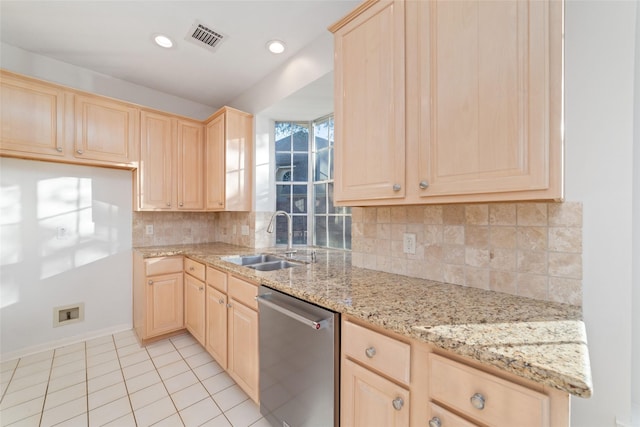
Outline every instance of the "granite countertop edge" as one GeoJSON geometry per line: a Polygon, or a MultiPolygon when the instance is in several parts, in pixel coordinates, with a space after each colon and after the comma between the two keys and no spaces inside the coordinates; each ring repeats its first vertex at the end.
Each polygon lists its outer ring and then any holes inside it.
{"type": "MultiPolygon", "coordinates": [[[[453,353],[583,398],[590,397],[593,390],[585,327],[581,317],[580,307],[535,300],[496,292],[482,290],[359,268],[351,266],[350,253],[316,248],[318,262],[271,272],[261,272],[222,260],[227,256],[261,253],[282,253],[282,248],[250,248],[220,243],[144,247],[132,248],[146,258],[151,257],[181,255],[316,304],[453,353]],[[399,288],[400,292],[388,292],[393,285],[399,288]]],[[[310,250],[300,250],[298,258],[305,261],[310,250]]]]}

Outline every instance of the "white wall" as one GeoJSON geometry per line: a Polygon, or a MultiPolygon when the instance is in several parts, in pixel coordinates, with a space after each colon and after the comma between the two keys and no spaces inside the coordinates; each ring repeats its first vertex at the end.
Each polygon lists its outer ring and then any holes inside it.
{"type": "Polygon", "coordinates": [[[5,158],[1,158],[0,197],[1,202],[0,237],[2,244],[0,250],[0,320],[2,361],[26,354],[55,347],[82,339],[132,328],[132,301],[131,232],[132,216],[131,171],[69,165],[5,158]],[[85,303],[85,321],[53,328],[53,307],[85,303]],[[66,228],[66,235],[58,239],[58,227],[66,228]]]}
{"type": "Polygon", "coordinates": [[[102,95],[152,108],[201,120],[205,119],[215,112],[214,108],[135,84],[37,54],[0,42],[0,67],[10,71],[66,86],[80,90],[102,95]]]}
{"type": "Polygon", "coordinates": [[[631,426],[631,402],[632,224],[632,204],[634,81],[638,75],[634,62],[636,34],[636,1],[608,1],[568,0],[565,5],[565,90],[566,196],[568,200],[583,202],[583,309],[589,344],[594,390],[594,395],[589,399],[572,398],[572,425],[579,427],[602,427],[620,425],[631,426]]]}

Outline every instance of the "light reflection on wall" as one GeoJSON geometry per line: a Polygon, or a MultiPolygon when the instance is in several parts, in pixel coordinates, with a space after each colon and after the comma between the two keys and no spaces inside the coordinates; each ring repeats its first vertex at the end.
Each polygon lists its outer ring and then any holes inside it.
{"type": "MultiPolygon", "coordinates": [[[[21,193],[19,185],[3,185],[0,190],[0,265],[4,266],[21,262],[23,258],[21,244],[19,237],[21,233],[21,205],[20,203],[21,193]]],[[[0,308],[8,306],[17,302],[19,298],[19,290],[16,282],[2,273],[0,280],[2,284],[0,292],[0,308]]]]}

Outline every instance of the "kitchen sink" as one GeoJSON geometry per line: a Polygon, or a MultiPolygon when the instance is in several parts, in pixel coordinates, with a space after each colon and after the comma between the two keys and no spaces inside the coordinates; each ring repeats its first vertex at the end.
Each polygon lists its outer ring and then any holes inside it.
{"type": "Polygon", "coordinates": [[[224,257],[221,260],[250,268],[260,271],[271,271],[294,267],[302,264],[298,263],[290,262],[278,256],[270,254],[254,254],[252,255],[244,255],[224,257]]]}
{"type": "Polygon", "coordinates": [[[278,261],[259,263],[246,266],[259,271],[271,271],[289,268],[301,265],[299,264],[290,262],[282,260],[278,261]]]}

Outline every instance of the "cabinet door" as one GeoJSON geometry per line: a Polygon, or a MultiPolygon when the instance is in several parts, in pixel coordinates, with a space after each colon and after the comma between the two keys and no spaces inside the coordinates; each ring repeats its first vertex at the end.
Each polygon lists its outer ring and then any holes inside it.
{"type": "Polygon", "coordinates": [[[227,108],[225,114],[225,205],[225,211],[251,211],[252,165],[252,140],[253,126],[252,116],[243,112],[227,108]]]}
{"type": "Polygon", "coordinates": [[[174,166],[173,143],[175,131],[171,117],[164,115],[141,111],[141,131],[140,164],[137,172],[138,176],[137,188],[140,208],[152,210],[169,210],[173,208],[174,184],[174,166]]]}
{"type": "Polygon", "coordinates": [[[139,110],[129,105],[102,98],[79,95],[75,95],[75,113],[76,135],[74,156],[78,159],[95,160],[116,163],[127,164],[137,160],[137,140],[139,133],[139,110]]]}
{"type": "Polygon", "coordinates": [[[404,1],[380,1],[337,30],[335,34],[335,191],[334,196],[336,201],[400,198],[405,196],[405,114],[404,1]]]}
{"type": "Polygon", "coordinates": [[[201,210],[204,206],[204,155],[203,126],[199,123],[177,120],[177,197],[178,209],[191,210],[201,210]]]}
{"type": "Polygon", "coordinates": [[[560,97],[561,67],[560,1],[482,1],[461,0],[449,1],[416,2],[417,14],[419,85],[420,153],[419,180],[430,184],[419,193],[422,197],[552,189],[546,196],[561,197],[561,168],[560,97]]]}
{"type": "Polygon", "coordinates": [[[65,155],[64,133],[65,103],[64,98],[65,94],[61,89],[43,84],[14,77],[8,74],[2,73],[0,83],[0,148],[3,154],[33,154],[60,157],[65,155]]]}
{"type": "Polygon", "coordinates": [[[190,333],[204,346],[205,340],[205,284],[199,280],[185,273],[184,280],[184,296],[185,310],[184,314],[185,326],[190,333]]]}
{"type": "Polygon", "coordinates": [[[259,378],[258,341],[258,313],[233,299],[230,299],[228,341],[228,369],[231,376],[238,384],[253,400],[257,402],[259,390],[258,385],[259,378]]]}
{"type": "Polygon", "coordinates": [[[341,425],[349,427],[358,427],[381,426],[392,427],[409,426],[409,391],[374,373],[348,359],[343,359],[342,368],[341,425]]]}
{"type": "Polygon", "coordinates": [[[145,337],[150,337],[174,331],[183,328],[184,323],[183,312],[184,314],[183,283],[183,273],[171,274],[147,277],[146,296],[146,313],[147,318],[146,325],[147,332],[145,337]]]}
{"type": "Polygon", "coordinates": [[[205,145],[206,165],[206,181],[205,188],[206,194],[205,206],[206,210],[223,210],[225,206],[225,118],[224,114],[221,114],[206,125],[206,141],[205,145]]]}
{"type": "Polygon", "coordinates": [[[206,336],[205,347],[209,353],[213,356],[221,367],[226,370],[227,366],[227,296],[215,289],[211,286],[207,286],[206,293],[206,336]]]}

